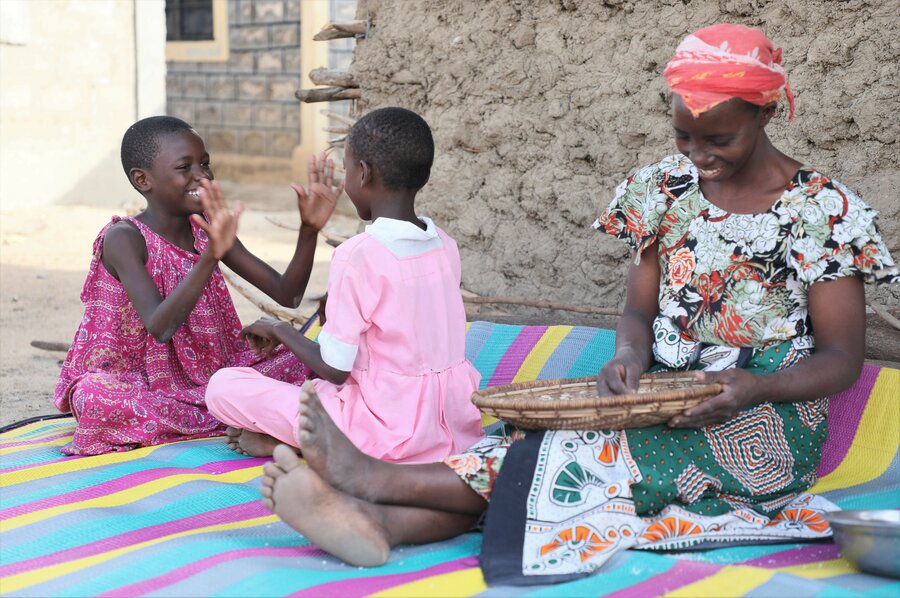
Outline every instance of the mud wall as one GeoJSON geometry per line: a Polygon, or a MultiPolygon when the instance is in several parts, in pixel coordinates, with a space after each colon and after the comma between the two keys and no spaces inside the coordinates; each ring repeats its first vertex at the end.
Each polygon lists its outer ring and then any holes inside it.
{"type": "MultiPolygon", "coordinates": [[[[900,42],[896,0],[661,0],[359,0],[357,17],[375,20],[369,39],[358,41],[352,69],[364,92],[363,110],[390,105],[404,106],[422,114],[434,128],[438,153],[430,182],[420,195],[420,212],[432,216],[460,242],[464,287],[479,294],[509,295],[602,306],[619,305],[624,297],[624,274],[628,253],[623,244],[588,228],[610,199],[617,183],[635,169],[675,151],[662,70],[682,36],[698,28],[719,22],[737,22],[762,28],[784,51],[784,62],[796,97],[797,115],[789,122],[785,109],[767,129],[778,148],[845,183],[881,212],[881,229],[895,258],[900,258],[900,174],[897,142],[900,131],[900,42]]],[[[893,307],[900,304],[900,284],[867,289],[871,296],[893,307]]]]}

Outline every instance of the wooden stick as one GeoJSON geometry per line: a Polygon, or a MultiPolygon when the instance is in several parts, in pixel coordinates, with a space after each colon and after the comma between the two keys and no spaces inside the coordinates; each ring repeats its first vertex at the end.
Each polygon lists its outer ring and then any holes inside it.
{"type": "Polygon", "coordinates": [[[356,123],[356,119],[348,116],[326,110],[321,110],[320,113],[325,116],[329,118],[350,126],[354,125],[356,123]]]}
{"type": "Polygon", "coordinates": [[[500,304],[521,305],[544,309],[568,311],[578,313],[599,315],[618,316],[622,316],[622,311],[617,308],[605,308],[573,305],[569,304],[560,304],[543,301],[537,301],[514,297],[485,297],[479,296],[475,297],[463,296],[464,303],[475,304],[500,304]]]}
{"type": "Polygon", "coordinates": [[[326,41],[334,39],[353,37],[357,35],[366,35],[367,21],[359,20],[343,23],[328,23],[323,26],[319,33],[315,34],[313,38],[314,41],[326,41]]]}
{"type": "Polygon", "coordinates": [[[265,313],[271,316],[291,323],[298,326],[302,326],[308,319],[295,311],[290,311],[276,304],[270,300],[261,298],[252,291],[240,283],[236,276],[223,269],[221,271],[224,278],[228,283],[231,286],[258,308],[265,313]]]}
{"type": "Polygon", "coordinates": [[[349,134],[350,130],[349,127],[323,127],[323,131],[336,134],[346,135],[349,134]]]}
{"type": "Polygon", "coordinates": [[[894,328],[900,331],[900,321],[895,317],[883,306],[871,300],[867,300],[866,303],[874,312],[894,328]]]}
{"type": "Polygon", "coordinates": [[[342,100],[359,99],[362,95],[361,90],[357,88],[327,87],[325,88],[302,89],[294,93],[297,99],[305,103],[326,102],[342,100]]]}
{"type": "Polygon", "coordinates": [[[312,83],[316,85],[334,86],[348,88],[356,88],[360,86],[353,76],[346,70],[321,67],[313,69],[309,72],[309,78],[312,83]]]}
{"type": "Polygon", "coordinates": [[[70,349],[71,345],[70,343],[35,340],[30,341],[30,346],[47,351],[55,351],[66,352],[70,349]]]}

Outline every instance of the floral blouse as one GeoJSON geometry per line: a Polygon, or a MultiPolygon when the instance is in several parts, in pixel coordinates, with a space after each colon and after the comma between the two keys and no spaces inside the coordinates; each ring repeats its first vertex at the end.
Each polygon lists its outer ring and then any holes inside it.
{"type": "Polygon", "coordinates": [[[740,347],[764,348],[787,341],[812,346],[812,330],[807,308],[808,289],[813,283],[861,274],[867,282],[900,282],[900,274],[877,230],[877,212],[838,182],[808,168],[799,169],[779,199],[767,211],[755,214],[731,214],[710,203],[701,193],[696,167],[685,156],[678,154],[641,169],[618,186],[613,201],[592,226],[626,241],[636,252],[636,262],[643,250],[658,240],[661,275],[659,298],[660,312],[654,327],[657,344],[667,339],[688,343],[677,350],[683,353],[696,350],[691,343],[740,347]]]}

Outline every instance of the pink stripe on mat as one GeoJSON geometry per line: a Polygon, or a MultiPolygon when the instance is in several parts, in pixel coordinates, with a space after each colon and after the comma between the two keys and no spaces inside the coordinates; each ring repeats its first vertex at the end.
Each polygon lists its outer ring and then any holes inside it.
{"type": "Polygon", "coordinates": [[[689,561],[678,561],[673,567],[644,581],[607,595],[607,597],[624,598],[644,598],[648,596],[658,596],[706,578],[718,572],[723,566],[714,564],[689,561]]]}
{"type": "Polygon", "coordinates": [[[287,557],[294,558],[322,554],[321,550],[314,546],[309,545],[300,547],[281,547],[242,549],[233,550],[211,556],[156,577],[151,578],[125,586],[116,588],[98,595],[100,597],[137,596],[152,592],[158,592],[164,588],[184,580],[222,563],[244,558],[250,558],[259,556],[272,557],[287,557]]]}
{"type": "Polygon", "coordinates": [[[83,558],[126,547],[177,533],[224,523],[230,523],[271,514],[258,499],[250,502],[221,509],[205,512],[194,516],[143,528],[96,541],[89,544],[68,549],[0,567],[0,578],[18,574],[48,566],[83,558]]]}
{"type": "Polygon", "coordinates": [[[860,377],[850,389],[831,396],[828,403],[828,434],[822,448],[822,454],[817,473],[820,478],[835,470],[845,457],[852,443],[868,400],[881,368],[873,365],[864,365],[860,377]]]}
{"type": "Polygon", "coordinates": [[[794,566],[823,561],[837,559],[840,555],[836,544],[830,542],[805,545],[801,547],[787,550],[761,557],[745,561],[738,564],[749,566],[771,569],[794,566]]]}
{"type": "Polygon", "coordinates": [[[373,577],[364,577],[342,580],[319,585],[290,594],[291,598],[299,597],[342,596],[340,597],[363,596],[430,577],[471,568],[478,567],[478,556],[469,556],[460,559],[446,562],[418,571],[373,577]]]}
{"type": "Polygon", "coordinates": [[[487,386],[498,386],[510,383],[515,377],[528,355],[547,330],[548,326],[529,326],[523,328],[516,338],[511,344],[497,365],[487,386]]]}
{"type": "Polygon", "coordinates": [[[180,474],[195,474],[199,471],[214,474],[220,474],[261,465],[270,459],[257,458],[259,459],[232,459],[223,461],[207,463],[194,468],[162,468],[140,471],[125,475],[119,478],[61,495],[54,496],[9,508],[0,511],[0,522],[17,516],[61,505],[93,499],[111,494],[162,478],[180,474]]]}

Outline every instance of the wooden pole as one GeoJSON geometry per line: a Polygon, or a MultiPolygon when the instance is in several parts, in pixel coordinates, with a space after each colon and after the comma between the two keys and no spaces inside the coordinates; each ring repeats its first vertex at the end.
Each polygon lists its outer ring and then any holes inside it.
{"type": "Polygon", "coordinates": [[[360,86],[352,75],[347,70],[320,67],[311,70],[308,75],[311,82],[316,85],[334,86],[348,88],[356,88],[360,86]]]}
{"type": "Polygon", "coordinates": [[[312,37],[313,41],[326,41],[336,39],[354,37],[358,35],[365,35],[367,30],[367,21],[363,20],[358,20],[344,23],[326,23],[319,32],[312,37]]]}
{"type": "Polygon", "coordinates": [[[555,303],[543,301],[537,301],[514,297],[463,296],[463,302],[471,304],[500,304],[519,305],[533,307],[543,309],[567,311],[578,313],[597,315],[618,316],[622,316],[622,311],[617,308],[604,308],[555,303]]]}
{"type": "Polygon", "coordinates": [[[361,90],[357,88],[326,87],[324,88],[304,89],[298,90],[295,94],[298,100],[305,103],[322,102],[327,102],[341,100],[357,99],[361,97],[361,90]]]}

